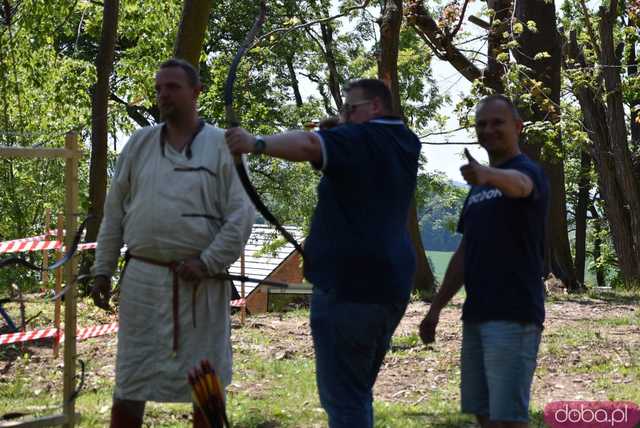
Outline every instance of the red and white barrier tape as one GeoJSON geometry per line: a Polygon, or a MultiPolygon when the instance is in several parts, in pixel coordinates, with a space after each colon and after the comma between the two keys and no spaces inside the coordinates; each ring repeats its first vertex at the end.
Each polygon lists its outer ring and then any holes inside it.
{"type": "MultiPolygon", "coordinates": [[[[89,249],[94,249],[97,247],[97,243],[95,242],[91,243],[83,243],[78,245],[78,251],[81,251],[89,249]]],[[[122,248],[121,251],[122,253],[122,248]]]]}
{"type": "MultiPolygon", "coordinates": [[[[49,237],[57,237],[57,229],[52,229],[46,234],[30,237],[9,240],[0,242],[0,246],[12,244],[12,245],[25,242],[41,241],[45,241],[49,237]]],[[[64,235],[64,229],[63,232],[64,235]]]]}
{"type": "Polygon", "coordinates": [[[18,239],[9,240],[0,242],[0,246],[4,245],[15,244],[26,242],[40,241],[47,240],[45,239],[51,235],[38,235],[40,236],[36,236],[18,239]]]}
{"type": "Polygon", "coordinates": [[[0,243],[0,253],[10,253],[25,252],[45,250],[56,249],[61,248],[61,243],[58,241],[26,241],[22,242],[14,241],[10,241],[5,243],[0,243]]]}
{"type": "Polygon", "coordinates": [[[47,329],[31,331],[27,332],[22,332],[0,335],[0,345],[22,342],[30,341],[52,337],[58,336],[57,329],[53,328],[47,328],[47,329]]]}
{"type": "Polygon", "coordinates": [[[230,304],[232,308],[233,307],[241,307],[246,306],[246,300],[242,298],[241,299],[231,300],[230,304]]]}
{"type": "MultiPolygon", "coordinates": [[[[64,341],[64,334],[61,330],[60,336],[55,328],[46,328],[41,330],[37,330],[0,335],[0,345],[31,341],[54,337],[59,337],[58,342],[64,341]]],[[[118,322],[114,323],[78,329],[76,335],[78,341],[109,334],[118,331],[118,322]]],[[[237,299],[230,302],[232,307],[241,307],[246,305],[246,299],[237,299]]]]}
{"type": "MultiPolygon", "coordinates": [[[[63,244],[59,241],[27,241],[23,242],[7,241],[9,242],[0,243],[0,254],[5,253],[12,253],[23,252],[40,251],[58,249],[62,248],[64,250],[63,244]]],[[[96,248],[97,244],[95,243],[84,243],[78,245],[78,251],[96,248]]]]}
{"type": "MultiPolygon", "coordinates": [[[[59,337],[58,341],[64,341],[64,334],[61,330],[60,336],[55,328],[46,328],[46,329],[0,335],[0,345],[31,341],[53,337],[59,337]]],[[[118,328],[118,323],[113,323],[104,325],[82,328],[77,330],[76,337],[78,341],[117,332],[118,328]]]]}
{"type": "MultiPolygon", "coordinates": [[[[83,328],[78,330],[76,336],[76,340],[83,340],[89,338],[96,337],[112,333],[118,331],[118,323],[114,321],[114,323],[97,326],[83,328]]],[[[61,340],[65,337],[63,333],[61,340]]]]}

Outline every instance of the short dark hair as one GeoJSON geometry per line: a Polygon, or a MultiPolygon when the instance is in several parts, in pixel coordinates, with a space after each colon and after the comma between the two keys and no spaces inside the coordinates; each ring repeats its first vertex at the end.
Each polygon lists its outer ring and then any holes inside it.
{"type": "Polygon", "coordinates": [[[160,64],[160,69],[176,67],[182,68],[185,72],[190,85],[193,87],[199,86],[201,83],[200,77],[197,69],[189,62],[179,58],[172,58],[167,60],[160,64]]]}
{"type": "Polygon", "coordinates": [[[324,130],[333,128],[339,125],[340,123],[340,118],[335,116],[331,116],[323,119],[320,121],[318,126],[320,130],[324,130]]]}
{"type": "Polygon", "coordinates": [[[475,110],[476,114],[482,107],[492,102],[496,101],[500,101],[506,104],[513,117],[517,121],[521,121],[522,119],[520,114],[517,108],[511,99],[505,95],[501,94],[495,94],[486,97],[480,100],[477,105],[475,110]]]}
{"type": "Polygon", "coordinates": [[[382,80],[376,79],[359,79],[348,82],[345,86],[343,91],[348,92],[354,89],[361,89],[364,93],[368,100],[377,97],[380,99],[385,110],[389,112],[393,110],[392,98],[390,90],[382,80]]]}

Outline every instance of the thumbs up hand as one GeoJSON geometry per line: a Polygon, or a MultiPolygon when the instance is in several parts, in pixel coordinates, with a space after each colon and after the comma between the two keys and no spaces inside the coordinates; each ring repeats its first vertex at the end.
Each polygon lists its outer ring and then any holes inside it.
{"type": "Polygon", "coordinates": [[[479,164],[479,162],[472,156],[467,148],[465,148],[464,151],[465,157],[468,159],[469,163],[469,164],[476,163],[474,164],[479,164]]]}
{"type": "Polygon", "coordinates": [[[484,185],[488,183],[491,170],[487,167],[482,165],[471,155],[469,151],[465,147],[464,152],[467,159],[468,163],[464,165],[460,168],[461,174],[465,180],[468,184],[473,185],[479,186],[484,185]]]}

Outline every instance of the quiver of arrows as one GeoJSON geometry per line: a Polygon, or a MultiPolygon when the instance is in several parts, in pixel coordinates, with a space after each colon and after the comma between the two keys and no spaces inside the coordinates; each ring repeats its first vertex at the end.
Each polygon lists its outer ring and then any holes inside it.
{"type": "Polygon", "coordinates": [[[208,360],[202,360],[199,367],[195,367],[188,375],[188,379],[192,389],[192,395],[194,403],[201,411],[207,421],[210,428],[230,428],[229,422],[226,414],[223,390],[221,383],[215,371],[208,360]]]}

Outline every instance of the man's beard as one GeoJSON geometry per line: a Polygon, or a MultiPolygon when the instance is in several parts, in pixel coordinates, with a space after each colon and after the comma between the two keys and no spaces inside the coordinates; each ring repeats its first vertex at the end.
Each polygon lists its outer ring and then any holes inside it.
{"type": "Polygon", "coordinates": [[[181,113],[179,109],[173,104],[169,104],[165,106],[159,106],[159,111],[161,120],[167,122],[165,121],[170,121],[178,119],[181,117],[181,113]]]}

